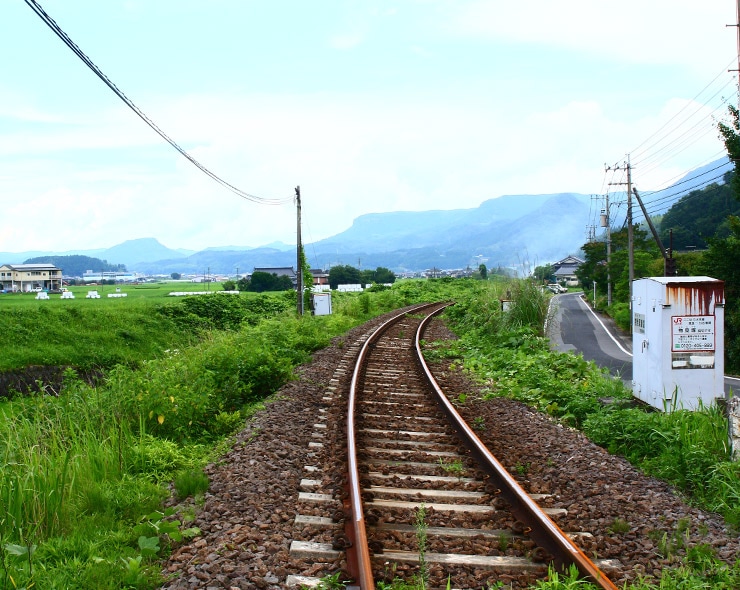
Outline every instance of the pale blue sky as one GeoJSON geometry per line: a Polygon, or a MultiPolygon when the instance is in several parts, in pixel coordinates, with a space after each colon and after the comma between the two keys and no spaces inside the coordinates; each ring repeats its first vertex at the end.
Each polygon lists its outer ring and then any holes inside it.
{"type": "MultiPolygon", "coordinates": [[[[469,208],[500,195],[563,192],[604,193],[611,179],[603,168],[632,156],[637,187],[650,190],[723,154],[713,121],[727,112],[723,100],[736,100],[736,28],[735,2],[728,0],[627,0],[617,3],[582,0],[505,2],[497,0],[319,0],[315,2],[270,0],[38,0],[43,7],[103,72],[152,120],[210,170],[245,191],[266,198],[290,197],[296,184],[303,188],[303,239],[310,242],[344,231],[359,214],[382,211],[469,208]]],[[[196,249],[222,245],[255,246],[277,240],[295,242],[295,207],[258,205],[239,198],[203,175],[136,117],[37,17],[23,0],[1,0],[0,5],[0,217],[0,251],[65,250],[109,247],[129,238],[156,237],[168,247],[196,249]]]]}

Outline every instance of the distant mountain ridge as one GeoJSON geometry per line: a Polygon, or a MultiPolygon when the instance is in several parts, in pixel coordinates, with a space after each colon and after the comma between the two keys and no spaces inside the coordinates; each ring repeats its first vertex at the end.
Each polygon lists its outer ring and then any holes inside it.
{"type": "MultiPolygon", "coordinates": [[[[505,267],[526,271],[578,252],[587,239],[586,228],[594,222],[591,196],[575,193],[557,193],[534,195],[506,195],[484,201],[476,208],[447,210],[409,211],[364,214],[356,218],[348,229],[326,239],[304,245],[311,267],[327,268],[340,263],[365,268],[387,267],[397,272],[474,267],[483,262],[488,268],[505,267]]],[[[126,241],[111,248],[57,253],[39,251],[18,253],[0,252],[0,263],[20,263],[29,258],[47,255],[81,254],[106,260],[112,264],[125,264],[129,271],[150,274],[192,273],[245,274],[258,267],[295,266],[295,247],[278,242],[256,248],[241,246],[213,246],[197,252],[167,248],[153,237],[126,241]]],[[[726,157],[693,171],[676,182],[673,186],[688,184],[693,188],[702,188],[733,167],[726,157]]],[[[672,199],[677,201],[681,195],[679,190],[672,199]]],[[[670,193],[668,188],[659,193],[670,193]]]]}

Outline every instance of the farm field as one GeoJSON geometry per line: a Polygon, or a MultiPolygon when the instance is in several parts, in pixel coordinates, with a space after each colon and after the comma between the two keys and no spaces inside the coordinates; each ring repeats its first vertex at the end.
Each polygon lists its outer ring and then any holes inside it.
{"type": "Polygon", "coordinates": [[[0,371],[18,370],[31,366],[72,366],[85,370],[109,369],[119,363],[132,364],[160,356],[162,351],[189,345],[201,330],[211,327],[207,318],[192,313],[191,309],[200,305],[192,301],[185,303],[185,299],[209,297],[231,297],[235,305],[265,307],[259,302],[267,300],[282,301],[270,309],[288,309],[284,294],[268,294],[262,297],[254,293],[244,293],[237,295],[217,295],[221,284],[210,284],[212,295],[187,297],[169,296],[173,292],[201,292],[208,288],[201,284],[185,282],[164,283],[120,286],[76,286],[68,287],[75,299],[62,299],[62,294],[49,294],[49,300],[38,300],[35,293],[0,294],[0,331],[4,336],[0,341],[0,371]],[[88,292],[96,290],[100,298],[87,299],[88,292]],[[122,294],[126,297],[108,297],[122,294]]]}
{"type": "Polygon", "coordinates": [[[106,302],[114,302],[118,299],[135,300],[145,299],[150,300],[176,299],[169,294],[172,292],[217,292],[222,288],[220,283],[192,283],[188,281],[165,281],[167,282],[117,285],[74,285],[66,288],[74,295],[74,299],[62,299],[62,295],[57,293],[50,293],[48,300],[36,300],[36,293],[0,293],[0,310],[17,306],[44,305],[58,303],[66,306],[80,304],[90,305],[106,302]],[[94,299],[86,298],[89,291],[96,291],[100,298],[94,299]],[[113,295],[120,295],[125,293],[125,297],[109,297],[113,295]]]}

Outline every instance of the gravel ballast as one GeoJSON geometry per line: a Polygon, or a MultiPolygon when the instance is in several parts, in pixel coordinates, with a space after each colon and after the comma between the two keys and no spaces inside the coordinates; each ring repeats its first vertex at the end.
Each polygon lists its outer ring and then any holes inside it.
{"type": "MultiPolygon", "coordinates": [[[[340,374],[339,388],[350,378],[338,368],[349,354],[348,346],[380,321],[380,317],[353,330],[313,356],[312,362],[297,369],[297,379],[284,386],[235,438],[231,450],[205,469],[211,485],[193,523],[203,534],[176,547],[163,566],[167,589],[182,590],[199,588],[258,589],[285,588],[290,574],[322,577],[345,567],[342,559],[317,564],[290,556],[290,544],[295,540],[313,540],[316,533],[295,525],[299,489],[308,465],[320,465],[324,477],[330,477],[342,450],[332,448],[331,432],[320,451],[313,444],[313,428],[333,378],[340,374]]],[[[719,557],[731,563],[740,552],[740,542],[719,516],[691,507],[665,483],[645,476],[620,457],[612,456],[580,434],[515,401],[498,398],[486,401],[468,401],[459,410],[472,423],[474,417],[486,425],[477,435],[528,492],[552,494],[552,506],[566,508],[569,514],[557,523],[563,530],[584,531],[594,535],[580,544],[589,557],[618,559],[623,567],[613,581],[618,585],[641,576],[655,576],[685,554],[685,547],[702,543],[712,547],[719,557]]],[[[473,400],[476,388],[461,372],[439,365],[433,369],[443,387],[452,399],[465,392],[473,400]]],[[[453,337],[437,319],[424,339],[429,340],[453,337]]],[[[316,515],[325,515],[326,508],[315,508],[316,515]]]]}

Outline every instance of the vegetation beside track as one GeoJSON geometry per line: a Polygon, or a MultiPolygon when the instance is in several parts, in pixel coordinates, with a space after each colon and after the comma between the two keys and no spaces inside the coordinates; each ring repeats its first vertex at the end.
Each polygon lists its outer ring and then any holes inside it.
{"type": "MultiPolygon", "coordinates": [[[[581,357],[551,350],[548,342],[541,334],[547,311],[546,296],[530,282],[522,281],[511,286],[514,302],[511,312],[502,312],[497,288],[460,297],[446,313],[452,328],[461,336],[458,341],[437,345],[433,354],[449,358],[452,368],[469,371],[484,387],[483,397],[504,396],[524,402],[570,426],[581,429],[591,440],[613,453],[623,455],[643,471],[669,482],[686,495],[690,502],[723,515],[731,526],[740,527],[740,463],[731,461],[728,445],[727,421],[721,410],[714,405],[696,412],[677,410],[668,414],[630,405],[631,395],[620,382],[581,357]]],[[[715,559],[713,547],[684,547],[686,559],[676,558],[676,570],[664,571],[662,580],[645,580],[632,587],[636,590],[660,589],[740,588],[740,560],[731,566],[715,559]]],[[[541,588],[570,588],[561,577],[558,584],[541,588]]]]}
{"type": "MultiPolygon", "coordinates": [[[[552,352],[540,332],[547,309],[546,297],[530,283],[440,279],[428,281],[400,281],[392,288],[357,294],[333,293],[333,316],[295,318],[292,294],[165,299],[167,288],[141,290],[146,294],[132,299],[79,301],[76,308],[62,306],[76,301],[0,300],[4,333],[0,353],[35,319],[44,318],[46,330],[32,329],[22,346],[28,356],[16,356],[16,368],[69,328],[71,309],[79,310],[78,338],[99,338],[86,355],[58,354],[52,362],[84,368],[92,356],[106,371],[106,380],[96,388],[84,383],[73,369],[67,371],[60,397],[38,395],[0,403],[0,588],[155,588],[162,582],[157,562],[182,538],[198,532],[188,528],[188,514],[169,515],[160,508],[172,481],[178,497],[201,497],[208,484],[201,467],[220,453],[233,433],[292,375],[293,368],[334,337],[380,313],[417,302],[452,299],[459,302],[446,313],[461,340],[449,345],[436,344],[434,354],[448,357],[453,367],[471,371],[484,383],[487,395],[506,395],[526,402],[572,426],[582,428],[595,442],[624,455],[645,470],[671,481],[704,507],[721,512],[729,522],[740,523],[740,472],[727,456],[724,419],[713,407],[700,412],[649,413],[617,403],[630,397],[620,384],[580,357],[552,352]],[[118,331],[135,324],[150,330],[103,363],[95,352],[122,339],[118,331]],[[512,293],[513,309],[503,314],[499,297],[508,290],[512,293]],[[607,396],[616,402],[606,406],[600,401],[607,396]]],[[[740,588],[740,565],[730,566],[715,560],[710,547],[695,547],[660,582],[648,580],[635,588],[740,588]]],[[[547,589],[575,587],[575,583],[560,575],[547,589]]]]}
{"type": "Polygon", "coordinates": [[[451,286],[443,281],[417,282],[360,294],[333,293],[333,316],[296,318],[294,293],[255,295],[219,295],[166,299],[167,289],[146,289],[141,297],[93,300],[40,301],[15,295],[3,300],[1,357],[16,343],[19,352],[7,366],[16,369],[27,363],[51,362],[68,367],[58,395],[15,396],[0,404],[0,588],[157,588],[162,581],[158,563],[183,538],[198,532],[188,527],[188,513],[175,515],[160,509],[172,482],[178,496],[200,498],[209,485],[201,467],[218,456],[232,435],[291,376],[296,365],[308,361],[312,352],[329,344],[330,339],[377,315],[408,304],[450,298],[451,286]],[[74,367],[97,366],[105,377],[95,388],[82,380],[74,367]],[[136,331],[142,325],[146,330],[120,347],[121,330],[136,331]],[[70,347],[57,346],[70,339],[70,347]]]}

